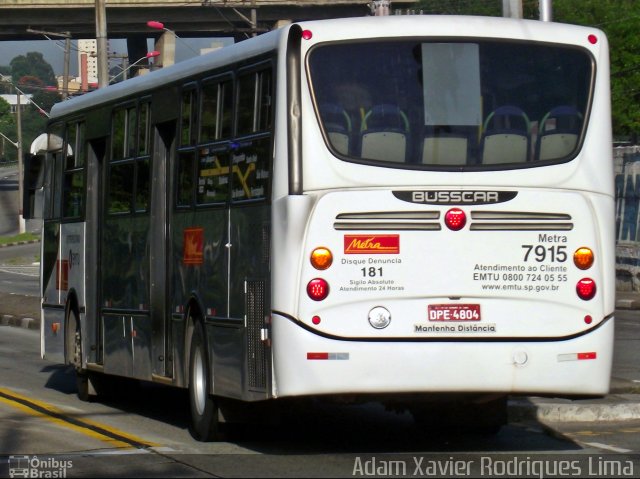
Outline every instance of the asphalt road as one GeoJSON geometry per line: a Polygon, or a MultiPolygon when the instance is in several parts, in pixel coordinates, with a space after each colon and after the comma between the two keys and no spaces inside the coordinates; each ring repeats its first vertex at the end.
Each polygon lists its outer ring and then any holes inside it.
{"type": "MultiPolygon", "coordinates": [[[[31,244],[11,246],[0,248],[0,293],[6,293],[37,297],[39,296],[39,273],[40,243],[31,243],[31,244]]],[[[0,314],[13,314],[32,313],[33,306],[26,311],[6,311],[0,311],[0,314]]]]}

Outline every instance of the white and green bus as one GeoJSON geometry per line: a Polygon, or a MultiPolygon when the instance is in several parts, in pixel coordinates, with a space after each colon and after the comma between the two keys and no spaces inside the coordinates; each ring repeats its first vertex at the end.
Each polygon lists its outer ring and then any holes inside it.
{"type": "MultiPolygon", "coordinates": [[[[408,408],[418,420],[454,409],[457,416],[495,430],[505,418],[506,394],[603,395],[609,390],[614,324],[614,196],[607,38],[598,29],[545,22],[480,17],[396,16],[355,18],[296,23],[206,55],[55,105],[48,128],[49,144],[44,159],[44,220],[42,250],[42,354],[76,366],[81,397],[100,393],[100,382],[113,375],[189,388],[194,436],[202,441],[218,438],[220,417],[236,402],[270,404],[281,398],[310,398],[374,400],[408,408]]],[[[37,184],[27,178],[26,212],[31,208],[37,184]]]]}

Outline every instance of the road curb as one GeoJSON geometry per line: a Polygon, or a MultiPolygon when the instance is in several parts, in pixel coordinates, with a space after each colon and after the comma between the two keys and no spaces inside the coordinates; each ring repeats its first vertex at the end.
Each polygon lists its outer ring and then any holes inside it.
{"type": "Polygon", "coordinates": [[[523,398],[510,398],[509,403],[509,415],[510,421],[516,421],[534,420],[541,423],[609,422],[633,420],[640,420],[640,395],[634,394],[612,394],[602,398],[594,399],[554,399],[533,397],[523,398]]]}
{"type": "Polygon", "coordinates": [[[619,299],[617,300],[616,301],[616,309],[635,310],[640,309],[640,300],[632,299],[619,299]]]}
{"type": "Polygon", "coordinates": [[[0,248],[15,246],[31,244],[38,243],[40,242],[40,239],[35,239],[33,240],[28,240],[16,242],[1,244],[0,243],[0,248]]]}
{"type": "Polygon", "coordinates": [[[39,329],[40,327],[39,321],[33,318],[23,317],[15,317],[11,315],[5,315],[0,316],[0,326],[8,326],[19,327],[27,329],[39,329]]]}

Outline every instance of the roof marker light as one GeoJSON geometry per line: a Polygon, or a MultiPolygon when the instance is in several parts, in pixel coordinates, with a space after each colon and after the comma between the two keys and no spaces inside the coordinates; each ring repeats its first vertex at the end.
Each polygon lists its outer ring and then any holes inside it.
{"type": "Polygon", "coordinates": [[[303,30],[302,34],[302,38],[305,40],[309,40],[313,37],[313,33],[309,30],[303,30]]]}
{"type": "Polygon", "coordinates": [[[593,44],[594,46],[598,41],[598,37],[594,34],[590,34],[589,36],[588,34],[588,39],[589,43],[593,44]]]}

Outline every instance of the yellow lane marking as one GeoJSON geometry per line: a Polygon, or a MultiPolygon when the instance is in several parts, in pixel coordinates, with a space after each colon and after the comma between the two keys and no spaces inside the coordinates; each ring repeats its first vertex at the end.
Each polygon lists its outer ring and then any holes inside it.
{"type": "Polygon", "coordinates": [[[41,417],[59,425],[107,443],[113,448],[146,448],[159,446],[159,444],[153,443],[109,426],[86,419],[81,419],[61,410],[50,404],[33,399],[4,388],[0,388],[0,402],[37,417],[41,417]]]}
{"type": "Polygon", "coordinates": [[[640,427],[634,427],[630,428],[628,427],[621,427],[623,428],[613,430],[593,431],[588,430],[565,433],[569,436],[591,436],[610,435],[622,433],[626,433],[633,434],[640,433],[640,427]]]}

